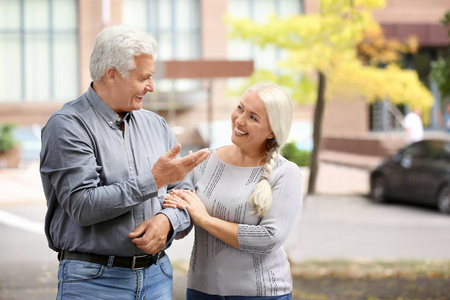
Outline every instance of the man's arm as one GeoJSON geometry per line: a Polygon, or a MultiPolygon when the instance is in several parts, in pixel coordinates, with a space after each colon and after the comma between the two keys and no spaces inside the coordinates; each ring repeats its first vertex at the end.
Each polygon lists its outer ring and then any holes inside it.
{"type": "Polygon", "coordinates": [[[41,171],[45,180],[43,180],[44,188],[47,196],[54,192],[59,203],[72,220],[82,226],[86,226],[112,219],[126,213],[144,201],[157,196],[158,192],[151,170],[128,180],[108,185],[102,185],[100,175],[103,170],[96,156],[96,146],[93,135],[85,129],[87,125],[76,116],[56,115],[51,118],[42,132],[41,171]]]}
{"type": "Polygon", "coordinates": [[[181,159],[175,159],[181,148],[179,144],[162,156],[155,164],[154,168],[157,167],[156,178],[151,170],[128,180],[108,185],[99,186],[102,167],[98,165],[92,138],[87,131],[82,129],[87,125],[75,117],[63,115],[58,115],[51,118],[42,133],[42,140],[41,173],[49,180],[46,189],[50,190],[54,188],[59,203],[73,220],[82,226],[87,226],[117,217],[129,211],[142,202],[158,195],[158,185],[180,180],[198,163],[207,156],[198,152],[181,159]]]}
{"type": "MultiPolygon", "coordinates": [[[[163,209],[163,210],[155,216],[146,220],[139,225],[129,236],[138,248],[150,254],[156,254],[165,246],[171,243],[177,233],[186,229],[190,226],[190,219],[187,210],[173,209],[163,209]]],[[[156,178],[162,178],[160,182],[166,180],[170,186],[174,182],[171,180],[178,179],[180,175],[184,175],[181,182],[175,183],[177,187],[189,187],[193,188],[192,182],[186,172],[189,172],[196,166],[206,159],[211,152],[205,149],[188,155],[182,158],[175,159],[181,150],[181,145],[177,144],[168,152],[159,159],[155,164],[152,171],[155,177],[155,181],[160,181],[156,178]]]]}

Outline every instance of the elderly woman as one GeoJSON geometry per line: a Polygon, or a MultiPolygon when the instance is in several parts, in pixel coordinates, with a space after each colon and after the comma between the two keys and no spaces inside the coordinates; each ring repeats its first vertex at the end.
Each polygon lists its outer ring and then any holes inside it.
{"type": "Polygon", "coordinates": [[[288,259],[282,245],[288,237],[301,210],[302,202],[301,173],[297,166],[280,155],[280,149],[286,142],[292,122],[292,104],[287,94],[278,86],[272,83],[260,83],[254,85],[247,90],[231,115],[232,127],[232,144],[218,149],[212,149],[209,157],[189,174],[196,191],[175,190],[167,195],[163,207],[186,208],[195,226],[195,240],[191,256],[187,286],[187,299],[225,299],[291,299],[292,291],[292,280],[288,259]]]}

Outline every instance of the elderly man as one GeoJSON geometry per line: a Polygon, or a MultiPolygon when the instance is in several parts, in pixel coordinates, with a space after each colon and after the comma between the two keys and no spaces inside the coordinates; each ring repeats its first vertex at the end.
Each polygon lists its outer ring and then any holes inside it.
{"type": "Polygon", "coordinates": [[[164,251],[171,243],[176,233],[188,227],[190,223],[189,215],[183,210],[161,209],[166,192],[174,187],[191,189],[190,183],[183,180],[187,173],[207,157],[208,151],[202,150],[179,159],[180,147],[163,118],[142,108],[142,100],[145,94],[153,91],[154,56],[157,48],[155,40],[145,32],[122,26],[116,26],[104,30],[97,37],[90,63],[90,70],[93,81],[86,92],[79,98],[65,104],[63,108],[53,114],[42,131],[42,143],[40,171],[48,208],[45,223],[45,230],[50,248],[58,252],[60,263],[58,274],[58,299],[172,299],[172,265],[164,251]]]}

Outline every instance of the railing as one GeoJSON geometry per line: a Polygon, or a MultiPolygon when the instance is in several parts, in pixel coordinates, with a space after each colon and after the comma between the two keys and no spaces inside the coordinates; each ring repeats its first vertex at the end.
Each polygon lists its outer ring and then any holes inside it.
{"type": "Polygon", "coordinates": [[[399,131],[404,129],[403,124],[404,115],[397,107],[387,100],[373,102],[372,108],[372,131],[389,132],[395,131],[399,131]]]}

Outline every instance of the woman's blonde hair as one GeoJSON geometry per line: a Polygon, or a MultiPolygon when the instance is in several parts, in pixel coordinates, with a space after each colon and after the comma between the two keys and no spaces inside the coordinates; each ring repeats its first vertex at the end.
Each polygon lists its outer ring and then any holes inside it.
{"type": "Polygon", "coordinates": [[[265,106],[270,127],[275,137],[267,141],[267,155],[265,163],[263,167],[263,173],[260,181],[256,186],[249,200],[252,207],[252,212],[261,217],[265,215],[272,202],[272,192],[271,187],[268,181],[271,173],[280,154],[280,150],[285,144],[288,138],[292,122],[293,109],[291,99],[283,89],[274,83],[270,82],[263,82],[252,85],[246,92],[252,91],[257,94],[265,106]]]}

